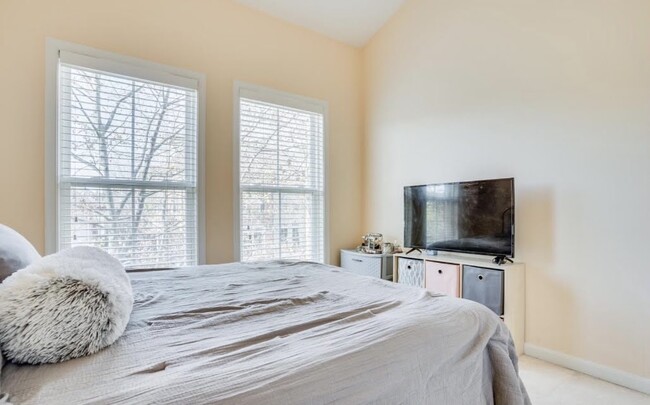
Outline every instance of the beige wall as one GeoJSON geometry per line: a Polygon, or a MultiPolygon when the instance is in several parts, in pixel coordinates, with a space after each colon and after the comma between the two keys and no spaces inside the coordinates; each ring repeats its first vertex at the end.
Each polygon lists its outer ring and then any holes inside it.
{"type": "Polygon", "coordinates": [[[366,151],[365,229],[384,233],[390,238],[402,239],[402,189],[404,185],[511,176],[516,178],[517,259],[527,263],[527,316],[526,339],[529,343],[650,378],[650,45],[650,2],[646,0],[459,0],[411,0],[380,32],[364,51],[366,151]]]}
{"type": "Polygon", "coordinates": [[[225,0],[123,0],[101,1],[75,0],[60,1],[0,0],[0,222],[14,227],[24,233],[42,253],[44,249],[44,105],[45,50],[46,36],[204,73],[207,77],[206,166],[206,211],[207,259],[209,263],[233,261],[232,122],[233,100],[233,80],[241,80],[328,101],[330,106],[329,161],[331,261],[338,262],[338,248],[354,246],[360,234],[362,125],[360,81],[361,63],[360,51],[225,0]]]}

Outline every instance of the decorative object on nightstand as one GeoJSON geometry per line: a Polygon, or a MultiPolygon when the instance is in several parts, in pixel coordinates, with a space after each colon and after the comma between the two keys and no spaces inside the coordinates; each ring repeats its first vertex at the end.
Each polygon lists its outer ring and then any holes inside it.
{"type": "Polygon", "coordinates": [[[381,253],[365,253],[355,250],[341,249],[340,256],[341,267],[348,271],[352,272],[356,274],[369,276],[388,280],[392,280],[393,276],[393,255],[381,253]]]}
{"type": "Polygon", "coordinates": [[[363,243],[357,247],[357,251],[369,254],[382,254],[384,249],[383,245],[383,235],[380,233],[370,233],[362,236],[363,243]]]}
{"type": "Polygon", "coordinates": [[[385,254],[390,254],[394,253],[394,246],[392,243],[388,242],[384,242],[382,246],[382,253],[385,254]]]}

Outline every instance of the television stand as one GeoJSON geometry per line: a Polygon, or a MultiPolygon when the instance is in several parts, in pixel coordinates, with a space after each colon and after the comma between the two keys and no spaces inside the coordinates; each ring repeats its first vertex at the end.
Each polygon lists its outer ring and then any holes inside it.
{"type": "Polygon", "coordinates": [[[407,253],[407,255],[415,251],[419,252],[417,253],[422,253],[421,249],[417,248],[412,248],[405,253],[406,255],[407,253]]]}
{"type": "Polygon", "coordinates": [[[513,261],[505,255],[498,255],[492,259],[492,262],[498,265],[502,265],[506,263],[506,262],[513,263],[513,261]]]}
{"type": "Polygon", "coordinates": [[[474,256],[440,252],[438,256],[431,256],[413,253],[409,254],[397,253],[393,255],[393,282],[424,288],[432,292],[475,301],[484,305],[496,313],[504,322],[510,331],[518,354],[523,353],[524,346],[526,298],[525,265],[520,262],[497,264],[492,262],[493,256],[474,256]]]}

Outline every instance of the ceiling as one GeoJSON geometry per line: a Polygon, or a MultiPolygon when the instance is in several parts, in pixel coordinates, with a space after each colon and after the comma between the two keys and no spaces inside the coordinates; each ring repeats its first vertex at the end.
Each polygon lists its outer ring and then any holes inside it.
{"type": "Polygon", "coordinates": [[[234,0],[237,2],[256,9],[291,23],[299,25],[356,47],[364,46],[377,31],[381,28],[406,0],[234,0]]]}

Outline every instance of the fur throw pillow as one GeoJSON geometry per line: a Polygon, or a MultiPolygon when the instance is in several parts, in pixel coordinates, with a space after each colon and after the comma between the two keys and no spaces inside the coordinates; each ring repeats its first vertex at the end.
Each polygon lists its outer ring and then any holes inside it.
{"type": "Polygon", "coordinates": [[[32,364],[54,363],[92,354],[113,343],[124,333],[133,305],[133,295],[129,278],[119,261],[99,248],[87,247],[75,247],[42,258],[7,278],[0,286],[0,347],[7,361],[32,364]]]}

